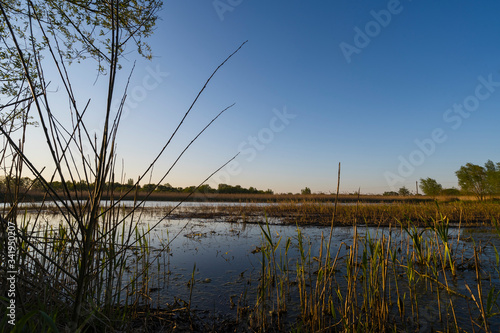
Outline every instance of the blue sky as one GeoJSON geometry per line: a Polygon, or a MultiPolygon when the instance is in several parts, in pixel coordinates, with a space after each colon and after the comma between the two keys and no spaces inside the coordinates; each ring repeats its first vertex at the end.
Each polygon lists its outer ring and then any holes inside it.
{"type": "MultiPolygon", "coordinates": [[[[338,162],[342,163],[341,192],[380,193],[405,186],[414,191],[417,179],[433,177],[446,188],[458,185],[454,172],[467,162],[483,164],[489,159],[498,162],[500,83],[499,2],[483,0],[480,5],[472,1],[282,1],[238,0],[202,1],[172,0],[165,2],[154,34],[149,41],[155,57],[150,61],[139,59],[132,53],[123,60],[124,69],[120,73],[122,87],[133,61],[137,60],[129,91],[129,103],[118,139],[118,158],[124,162],[126,178],[135,178],[148,166],[213,70],[244,41],[249,41],[216,75],[186,121],[174,143],[155,167],[151,180],[156,182],[180,151],[221,109],[236,103],[203,134],[164,181],[176,186],[196,185],[241,150],[234,163],[208,182],[214,188],[220,182],[281,192],[298,192],[307,185],[314,192],[335,192],[338,162]]],[[[98,127],[99,115],[89,119],[98,127]]],[[[85,92],[85,78],[78,83],[85,92]]]]}

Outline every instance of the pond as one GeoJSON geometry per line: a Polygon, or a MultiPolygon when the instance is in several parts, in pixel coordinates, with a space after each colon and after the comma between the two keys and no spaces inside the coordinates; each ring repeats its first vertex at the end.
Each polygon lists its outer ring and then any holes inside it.
{"type": "MultiPolygon", "coordinates": [[[[366,298],[377,293],[371,286],[380,286],[380,277],[385,275],[384,294],[391,305],[387,315],[396,319],[404,313],[414,323],[409,326],[420,331],[458,327],[471,332],[478,321],[477,314],[487,312],[489,329],[500,331],[497,301],[500,284],[499,266],[496,249],[500,248],[500,239],[491,228],[449,228],[446,232],[446,242],[439,238],[437,231],[419,228],[357,227],[331,227],[282,225],[275,219],[268,225],[263,215],[260,225],[255,223],[233,223],[211,219],[164,218],[165,211],[172,203],[147,203],[148,208],[134,218],[140,235],[161,221],[147,236],[147,261],[153,263],[148,271],[150,304],[157,308],[183,299],[202,318],[234,318],[238,316],[237,308],[253,308],[261,296],[263,276],[273,270],[279,277],[273,277],[273,285],[286,280],[289,292],[286,296],[287,317],[291,321],[301,314],[303,303],[298,272],[303,268],[310,278],[303,285],[309,288],[321,283],[318,272],[329,242],[330,258],[336,262],[329,284],[333,307],[340,309],[347,293],[341,297],[342,293],[350,288],[358,295],[358,308],[362,310],[366,298]],[[482,295],[478,294],[478,280],[480,285],[482,295]],[[479,295],[485,303],[480,305],[479,295]],[[355,281],[354,288],[349,284],[355,281]]],[[[59,213],[42,216],[44,223],[54,226],[64,223],[59,213]]],[[[134,257],[133,250],[127,258],[129,266],[139,265],[140,260],[134,257]]],[[[279,301],[275,296],[269,296],[271,308],[279,301]]],[[[198,207],[200,203],[184,203],[183,208],[198,207]]],[[[123,280],[128,281],[133,274],[125,273],[123,280]]],[[[212,203],[214,207],[224,204],[212,203]]],[[[28,214],[28,220],[35,217],[28,214]]]]}

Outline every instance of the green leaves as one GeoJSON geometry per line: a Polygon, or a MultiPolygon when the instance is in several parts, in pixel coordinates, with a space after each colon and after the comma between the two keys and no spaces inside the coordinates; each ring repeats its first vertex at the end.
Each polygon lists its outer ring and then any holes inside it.
{"type": "Polygon", "coordinates": [[[487,160],[484,167],[476,164],[468,163],[460,168],[456,173],[459,185],[463,191],[472,193],[477,196],[478,199],[483,200],[486,195],[500,193],[500,163],[493,163],[491,160],[487,160]]]}
{"type": "Polygon", "coordinates": [[[436,180],[428,177],[429,178],[424,179],[420,179],[420,187],[424,193],[426,195],[431,196],[435,196],[440,194],[442,190],[442,185],[438,183],[437,182],[436,180]]]}
{"type": "MultiPolygon", "coordinates": [[[[100,74],[105,74],[107,66],[103,65],[110,62],[115,51],[118,60],[125,51],[127,44],[135,44],[137,53],[148,59],[152,58],[151,48],[145,41],[151,34],[158,18],[157,14],[162,6],[162,0],[132,0],[104,1],[74,0],[0,0],[0,5],[4,13],[0,20],[0,95],[15,98],[19,96],[30,96],[32,92],[25,81],[28,74],[37,94],[44,91],[46,86],[39,67],[44,55],[52,58],[56,62],[63,61],[65,65],[91,58],[97,62],[97,68],[100,74]],[[27,65],[27,74],[22,64],[19,53],[15,46],[15,40],[20,47],[24,61],[27,65]],[[8,28],[8,22],[13,30],[8,28]]],[[[5,105],[0,105],[0,120],[2,124],[15,119],[26,110],[16,108],[8,110],[1,107],[5,105]]]]}

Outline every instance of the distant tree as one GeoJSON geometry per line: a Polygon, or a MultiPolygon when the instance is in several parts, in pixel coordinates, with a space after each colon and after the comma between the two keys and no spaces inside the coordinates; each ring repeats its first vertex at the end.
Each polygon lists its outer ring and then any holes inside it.
{"type": "Polygon", "coordinates": [[[301,190],[301,194],[304,195],[310,195],[311,193],[311,189],[309,187],[305,187],[305,188],[301,190]]]}
{"type": "Polygon", "coordinates": [[[41,180],[37,178],[37,179],[34,180],[31,188],[34,190],[38,190],[41,191],[45,190],[45,189],[41,180]]]}
{"type": "Polygon", "coordinates": [[[1,188],[2,192],[8,191],[12,191],[15,188],[19,188],[21,191],[25,191],[32,188],[31,187],[33,182],[30,178],[26,177],[19,178],[10,176],[2,176],[0,180],[1,188]]]}
{"type": "Polygon", "coordinates": [[[442,190],[442,185],[438,183],[435,179],[429,178],[425,178],[427,179],[420,179],[420,187],[424,193],[426,195],[431,196],[435,196],[440,194],[442,190]]]}
{"type": "Polygon", "coordinates": [[[31,188],[33,181],[28,177],[23,177],[19,179],[19,184],[21,189],[26,190],[31,189],[31,188]]]}
{"type": "Polygon", "coordinates": [[[200,186],[197,191],[197,192],[206,193],[211,193],[215,192],[215,190],[211,188],[209,184],[205,184],[201,186],[200,186]]]}
{"type": "Polygon", "coordinates": [[[273,193],[273,191],[268,189],[267,191],[258,190],[256,187],[245,188],[240,185],[237,185],[233,186],[226,184],[219,184],[217,190],[211,189],[214,192],[220,193],[239,194],[256,194],[273,193]]]}
{"type": "Polygon", "coordinates": [[[161,192],[168,192],[169,190],[169,188],[164,185],[158,185],[156,189],[156,191],[161,192]]]}
{"type": "Polygon", "coordinates": [[[460,195],[460,191],[458,189],[454,188],[450,188],[446,189],[443,189],[441,192],[442,195],[449,196],[456,196],[460,195]]]}
{"type": "Polygon", "coordinates": [[[387,191],[383,193],[383,196],[397,196],[399,195],[398,192],[392,191],[387,191]]]}
{"type": "Polygon", "coordinates": [[[50,183],[51,189],[52,187],[55,191],[59,191],[62,190],[63,186],[63,184],[59,181],[54,181],[50,183]]]}
{"type": "Polygon", "coordinates": [[[195,191],[194,190],[196,189],[196,186],[187,186],[189,187],[185,187],[182,191],[182,192],[186,193],[190,193],[195,191]]]}
{"type": "Polygon", "coordinates": [[[128,187],[129,186],[133,186],[135,182],[134,183],[134,179],[130,178],[129,178],[127,182],[128,187]]]}
{"type": "Polygon", "coordinates": [[[157,191],[164,192],[179,192],[179,189],[177,188],[172,187],[169,183],[165,183],[167,184],[160,185],[157,187],[157,191]]]}
{"type": "Polygon", "coordinates": [[[143,191],[149,192],[153,192],[156,188],[157,187],[156,184],[145,184],[142,188],[143,191]]]}
{"type": "Polygon", "coordinates": [[[232,186],[227,184],[219,184],[217,190],[218,193],[232,193],[232,186]]]}
{"type": "Polygon", "coordinates": [[[496,194],[500,193],[500,163],[495,164],[495,163],[490,160],[488,160],[485,164],[486,176],[487,188],[487,192],[490,194],[496,194]]]}
{"type": "Polygon", "coordinates": [[[489,186],[487,181],[488,177],[486,168],[471,163],[467,163],[466,165],[461,167],[456,173],[458,179],[458,183],[461,189],[466,192],[473,193],[479,200],[483,200],[486,194],[488,194],[489,186]]]}
{"type": "Polygon", "coordinates": [[[404,196],[408,196],[411,195],[411,192],[404,186],[402,187],[398,190],[398,195],[404,196]]]}

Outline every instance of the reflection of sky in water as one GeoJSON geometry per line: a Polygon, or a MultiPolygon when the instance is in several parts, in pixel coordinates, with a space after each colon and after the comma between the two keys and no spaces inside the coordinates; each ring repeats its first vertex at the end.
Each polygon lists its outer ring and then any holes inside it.
{"type": "MultiPolygon", "coordinates": [[[[150,295],[160,308],[164,303],[173,303],[175,297],[188,301],[190,289],[187,284],[196,264],[195,281],[192,297],[192,306],[208,315],[216,314],[236,314],[236,308],[230,310],[230,297],[236,304],[240,296],[246,292],[246,299],[250,305],[255,303],[262,258],[262,253],[251,253],[258,247],[263,245],[263,237],[260,227],[255,224],[216,222],[211,220],[195,219],[189,220],[176,219],[162,221],[148,239],[152,250],[149,256],[154,257],[163,246],[169,243],[169,252],[163,252],[159,259],[160,267],[156,262],[151,266],[149,276],[152,288],[157,288],[150,295]]],[[[492,274],[496,288],[500,288],[498,276],[495,272],[495,253],[491,243],[500,248],[499,238],[492,232],[479,228],[464,229],[450,228],[450,236],[452,240],[460,236],[461,240],[459,247],[451,248],[457,256],[473,257],[471,236],[484,247],[482,265],[483,272],[492,274]]],[[[292,238],[292,244],[288,253],[290,276],[295,280],[295,263],[294,258],[298,257],[297,226],[270,225],[272,240],[276,243],[281,238],[280,246],[276,252],[277,259],[285,252],[284,247],[287,239],[292,238]]],[[[345,266],[345,258],[349,250],[345,245],[351,246],[353,238],[353,227],[335,227],[332,234],[331,255],[335,257],[340,246],[339,258],[341,266],[345,266]]],[[[321,244],[321,233],[327,242],[330,232],[330,227],[300,227],[304,237],[304,247],[311,250],[311,258],[318,255],[321,244]]],[[[374,239],[390,235],[393,245],[407,239],[407,235],[398,229],[367,227],[358,227],[358,234],[361,242],[368,237],[374,239]]],[[[159,210],[142,214],[138,228],[146,230],[163,217],[159,210]]],[[[436,313],[432,309],[436,307],[435,300],[427,298],[422,315],[432,322],[436,321],[436,313]]],[[[466,280],[472,290],[476,290],[475,277],[475,269],[465,269],[459,272],[466,280]]],[[[56,226],[62,220],[60,215],[48,214],[42,216],[41,220],[56,226]]],[[[462,278],[457,281],[449,280],[453,287],[465,295],[469,295],[462,278]]],[[[339,271],[336,275],[336,282],[342,286],[345,272],[339,271]]],[[[466,315],[458,319],[465,326],[470,325],[468,311],[466,315]]],[[[289,303],[289,309],[299,309],[297,302],[292,298],[289,303]]],[[[424,231],[424,240],[433,234],[424,231]]],[[[401,284],[406,282],[403,274],[401,284]]],[[[458,305],[465,310],[467,305],[458,305]]],[[[140,216],[136,214],[135,221],[140,216]]]]}

